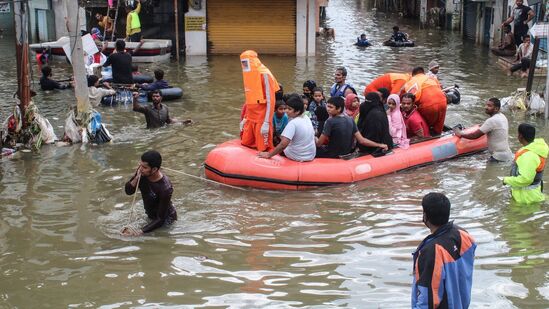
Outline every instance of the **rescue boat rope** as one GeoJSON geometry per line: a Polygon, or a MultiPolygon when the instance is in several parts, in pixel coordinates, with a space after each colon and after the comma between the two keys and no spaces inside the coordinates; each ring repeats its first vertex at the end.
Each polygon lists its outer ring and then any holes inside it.
{"type": "Polygon", "coordinates": [[[162,167],[162,169],[173,172],[181,174],[189,177],[207,182],[209,182],[218,185],[225,186],[230,188],[239,190],[244,191],[246,191],[246,189],[239,187],[234,186],[222,183],[216,182],[212,180],[204,178],[190,174],[186,173],[182,171],[172,169],[164,167],[162,167]]]}
{"type": "Polygon", "coordinates": [[[135,213],[135,204],[137,193],[137,191],[139,187],[141,175],[139,175],[137,181],[134,194],[133,193],[133,198],[130,210],[130,214],[129,218],[128,223],[124,228],[123,230],[126,229],[130,230],[133,234],[134,233],[138,230],[136,228],[132,226],[132,224],[134,220],[133,218],[135,213]]]}

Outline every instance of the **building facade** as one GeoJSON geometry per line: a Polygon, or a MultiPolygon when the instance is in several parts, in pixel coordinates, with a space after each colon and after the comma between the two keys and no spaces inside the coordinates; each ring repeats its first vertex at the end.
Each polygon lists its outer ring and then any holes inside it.
{"type": "MultiPolygon", "coordinates": [[[[491,1],[469,0],[462,0],[462,32],[465,39],[472,40],[479,44],[490,46],[498,45],[503,36],[501,25],[512,13],[515,5],[515,0],[495,0],[491,1]]],[[[531,0],[523,2],[534,10],[536,17],[530,22],[530,27],[536,22],[544,19],[545,11],[545,7],[547,4],[547,0],[531,0]]]]}
{"type": "Polygon", "coordinates": [[[261,54],[282,54],[302,56],[310,56],[315,54],[315,47],[318,8],[315,0],[258,0],[254,1],[244,0],[198,0],[190,2],[188,11],[185,15],[185,37],[186,55],[229,54],[240,54],[243,50],[252,49],[261,54]]]}

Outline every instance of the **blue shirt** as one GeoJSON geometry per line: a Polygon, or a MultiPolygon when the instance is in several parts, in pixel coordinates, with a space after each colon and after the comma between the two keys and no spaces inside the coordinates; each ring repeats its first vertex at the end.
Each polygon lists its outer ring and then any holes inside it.
{"type": "Polygon", "coordinates": [[[277,117],[276,112],[273,116],[273,123],[276,135],[280,135],[288,123],[289,120],[287,115],[284,112],[284,115],[280,118],[277,117]]]}
{"type": "Polygon", "coordinates": [[[169,88],[167,81],[163,80],[156,80],[156,81],[152,83],[145,86],[146,85],[142,85],[141,87],[142,89],[147,91],[151,91],[169,88]]]}

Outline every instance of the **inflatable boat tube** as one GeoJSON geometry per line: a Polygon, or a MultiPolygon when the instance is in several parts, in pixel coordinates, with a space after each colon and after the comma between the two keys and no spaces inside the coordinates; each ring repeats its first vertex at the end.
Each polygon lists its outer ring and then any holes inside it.
{"type": "MultiPolygon", "coordinates": [[[[149,83],[153,83],[154,81],[153,77],[149,75],[143,74],[139,74],[137,75],[133,75],[133,82],[137,84],[149,83]]],[[[112,82],[112,76],[111,78],[107,78],[103,79],[103,81],[108,82],[112,82]]]]}
{"type": "Polygon", "coordinates": [[[393,47],[413,47],[415,46],[415,42],[410,40],[402,42],[398,42],[390,40],[389,41],[385,41],[383,45],[393,47]]]}
{"type": "MultiPolygon", "coordinates": [[[[242,146],[240,140],[231,140],[215,147],[207,156],[205,162],[205,174],[207,178],[218,182],[237,186],[279,190],[300,190],[329,185],[348,184],[391,173],[415,167],[446,160],[483,151],[487,148],[487,136],[472,140],[455,137],[451,131],[442,135],[413,144],[407,149],[396,148],[386,155],[378,157],[367,155],[346,160],[340,159],[315,159],[310,162],[297,162],[276,154],[272,159],[262,159],[257,156],[257,150],[242,146]]],[[[465,130],[465,132],[472,132],[480,127],[478,125],[465,130]]]]}
{"type": "Polygon", "coordinates": [[[118,89],[117,91],[116,89],[116,94],[108,96],[103,97],[101,101],[101,105],[106,106],[127,105],[129,105],[133,103],[133,98],[132,91],[125,89],[118,89]]]}
{"type": "Polygon", "coordinates": [[[181,98],[183,94],[183,90],[181,88],[177,87],[173,87],[171,88],[161,89],[160,91],[162,95],[162,100],[165,101],[173,100],[181,98]]]}

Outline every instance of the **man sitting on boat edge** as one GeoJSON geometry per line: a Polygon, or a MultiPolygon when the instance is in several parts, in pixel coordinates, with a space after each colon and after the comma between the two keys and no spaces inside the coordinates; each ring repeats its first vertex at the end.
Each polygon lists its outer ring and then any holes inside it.
{"type": "Polygon", "coordinates": [[[269,159],[283,151],[285,156],[292,160],[301,162],[308,161],[312,161],[315,157],[316,151],[314,129],[310,120],[308,117],[304,116],[304,106],[303,101],[298,94],[290,94],[286,102],[286,112],[290,120],[282,132],[280,137],[281,141],[271,152],[259,152],[258,156],[261,158],[269,159]]]}

